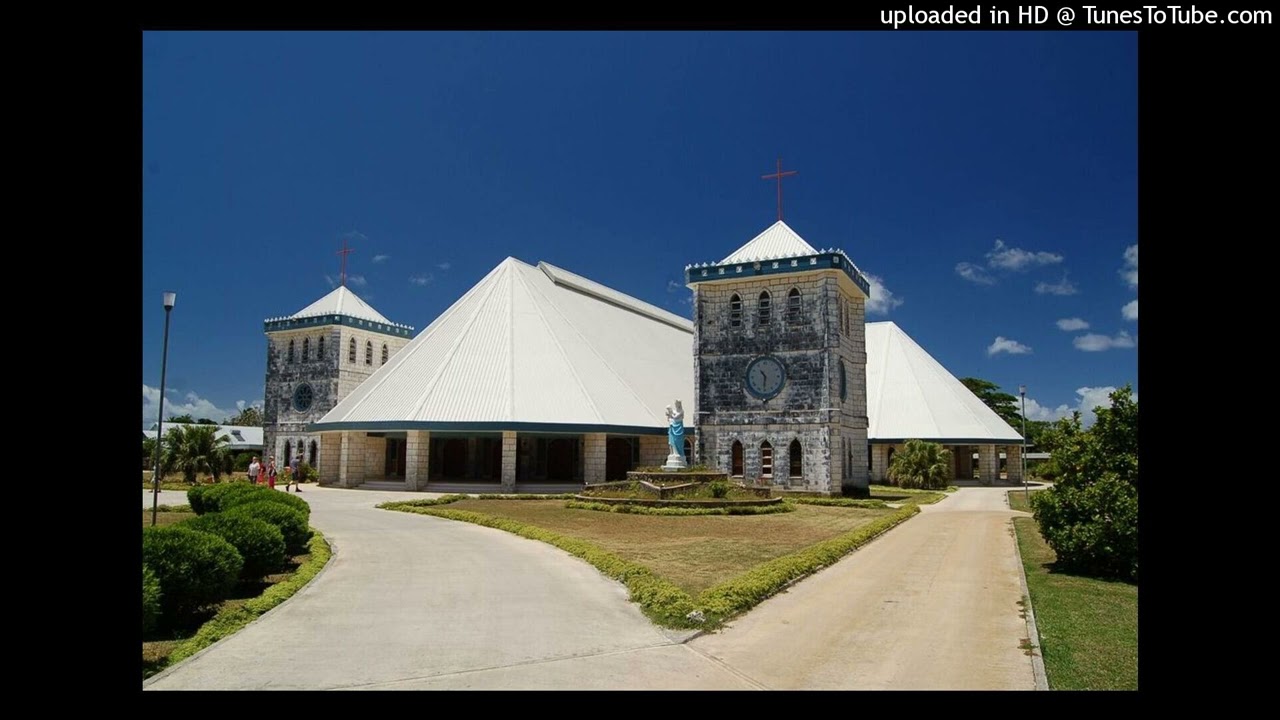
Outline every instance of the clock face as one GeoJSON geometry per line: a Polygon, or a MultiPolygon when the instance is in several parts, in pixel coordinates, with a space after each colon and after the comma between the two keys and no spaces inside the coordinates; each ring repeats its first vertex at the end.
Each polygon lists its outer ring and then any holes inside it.
{"type": "Polygon", "coordinates": [[[311,408],[314,398],[313,390],[309,384],[303,383],[296,388],[292,399],[294,409],[298,412],[306,412],[311,408]]]}
{"type": "Polygon", "coordinates": [[[746,387],[750,393],[762,399],[768,399],[778,394],[785,382],[785,369],[777,358],[766,356],[756,359],[749,364],[746,375],[746,387]]]}

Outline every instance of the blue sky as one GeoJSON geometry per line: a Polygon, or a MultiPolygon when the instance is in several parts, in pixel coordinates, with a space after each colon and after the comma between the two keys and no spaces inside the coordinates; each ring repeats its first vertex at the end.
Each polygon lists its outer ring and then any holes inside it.
{"type": "Polygon", "coordinates": [[[160,376],[164,289],[179,292],[170,330],[166,415],[187,411],[217,419],[262,399],[265,368],[264,318],[293,313],[330,291],[338,277],[340,244],[350,240],[349,286],[387,317],[422,329],[505,257],[550,262],[686,316],[690,293],[680,282],[685,264],[720,260],[776,220],[775,185],[762,179],[778,158],[800,174],[784,182],[785,220],[815,247],[840,247],[876,281],[869,320],[893,320],[955,375],[987,378],[1012,393],[1028,384],[1028,416],[1048,419],[1104,399],[1106,389],[1137,382],[1137,51],[1134,33],[881,32],[146,33],[143,37],[143,424],[154,421],[160,376]]]}

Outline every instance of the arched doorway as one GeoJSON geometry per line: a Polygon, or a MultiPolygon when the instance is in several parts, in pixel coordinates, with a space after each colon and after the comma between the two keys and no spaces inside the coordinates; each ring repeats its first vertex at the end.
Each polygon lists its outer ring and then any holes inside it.
{"type": "Polygon", "coordinates": [[[803,476],[802,450],[800,442],[796,439],[791,442],[789,448],[789,477],[798,479],[803,476]]]}
{"type": "Polygon", "coordinates": [[[763,441],[760,447],[761,459],[761,477],[765,479],[772,479],[773,475],[773,453],[771,444],[767,441],[763,441]]]}
{"type": "Polygon", "coordinates": [[[308,460],[308,465],[312,467],[316,467],[317,453],[317,444],[315,440],[312,440],[309,445],[308,460]]]}
{"type": "Polygon", "coordinates": [[[633,457],[636,445],[631,438],[614,437],[608,439],[606,443],[606,460],[605,481],[620,481],[626,479],[626,472],[634,468],[633,457]]]}
{"type": "Polygon", "coordinates": [[[278,467],[284,467],[288,466],[293,457],[292,450],[292,442],[287,440],[284,446],[283,461],[277,463],[278,467]]]}
{"type": "Polygon", "coordinates": [[[743,447],[740,441],[735,440],[732,445],[731,458],[731,475],[735,477],[743,477],[743,447]]]}

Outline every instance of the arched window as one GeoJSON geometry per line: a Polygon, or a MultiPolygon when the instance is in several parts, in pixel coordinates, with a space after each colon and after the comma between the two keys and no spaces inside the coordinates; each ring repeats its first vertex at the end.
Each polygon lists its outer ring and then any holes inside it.
{"type": "Polygon", "coordinates": [[[770,322],[771,316],[771,309],[770,296],[767,291],[762,291],[758,300],[758,321],[760,325],[766,325],[770,322]]]}
{"type": "Polygon", "coordinates": [[[295,342],[292,338],[288,343],[287,358],[287,362],[292,363],[295,359],[295,342]]]}
{"type": "Polygon", "coordinates": [[[798,289],[792,288],[788,294],[788,306],[787,310],[788,316],[788,322],[792,324],[799,324],[801,320],[801,295],[798,289]]]}
{"type": "Polygon", "coordinates": [[[324,336],[319,336],[317,344],[317,360],[325,360],[325,355],[324,351],[325,349],[325,340],[324,336]]]}
{"type": "Polygon", "coordinates": [[[373,347],[371,341],[366,341],[365,361],[366,365],[372,365],[372,361],[373,347]]]}
{"type": "Polygon", "coordinates": [[[381,350],[381,364],[385,364],[388,360],[389,355],[388,352],[388,346],[384,343],[381,350]]]}
{"type": "Polygon", "coordinates": [[[872,469],[872,447],[869,443],[867,446],[867,469],[869,473],[872,469]]]}
{"type": "Polygon", "coordinates": [[[284,456],[283,454],[284,462],[282,463],[282,467],[286,467],[289,465],[292,458],[292,445],[290,441],[286,441],[284,448],[284,456]]]}
{"type": "Polygon", "coordinates": [[[731,475],[735,477],[743,477],[743,447],[741,442],[735,440],[732,445],[731,458],[731,475]]]}
{"type": "Polygon", "coordinates": [[[842,359],[840,360],[838,369],[839,379],[839,396],[842,401],[846,399],[847,395],[847,376],[845,366],[842,359]]]}
{"type": "Polygon", "coordinates": [[[309,338],[304,338],[302,346],[302,361],[306,363],[309,359],[310,351],[310,347],[309,338]]]}
{"type": "Polygon", "coordinates": [[[357,360],[357,344],[355,338],[351,338],[349,346],[349,362],[354,364],[357,360]]]}
{"type": "Polygon", "coordinates": [[[683,444],[683,450],[685,459],[688,464],[692,464],[692,444],[690,438],[685,438],[683,444]]]}
{"type": "Polygon", "coordinates": [[[316,467],[317,447],[316,440],[312,440],[309,445],[308,460],[308,464],[312,467],[316,467]]]}
{"type": "Polygon", "coordinates": [[[773,478],[773,460],[772,447],[768,441],[763,441],[760,447],[761,459],[761,478],[773,478]]]}
{"type": "Polygon", "coordinates": [[[742,304],[739,295],[735,294],[730,297],[730,326],[736,328],[741,326],[742,304]]]}
{"type": "Polygon", "coordinates": [[[791,442],[789,448],[789,477],[794,478],[799,478],[803,476],[802,451],[801,445],[798,439],[791,442]]]}

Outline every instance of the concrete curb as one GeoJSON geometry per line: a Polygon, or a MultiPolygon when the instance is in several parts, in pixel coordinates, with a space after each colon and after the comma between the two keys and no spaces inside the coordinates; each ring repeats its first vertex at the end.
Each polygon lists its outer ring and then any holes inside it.
{"type": "MultiPolygon", "coordinates": [[[[1018,565],[1023,594],[1026,599],[1026,622],[1028,633],[1028,639],[1036,644],[1031,655],[1034,681],[1036,690],[1050,690],[1042,656],[1043,646],[1037,627],[1023,560],[1018,542],[1016,529],[1011,516],[1009,525],[1014,531],[1013,540],[1018,559],[1018,565]]],[[[1008,506],[1008,495],[1006,494],[1005,501],[1008,506]]]]}

